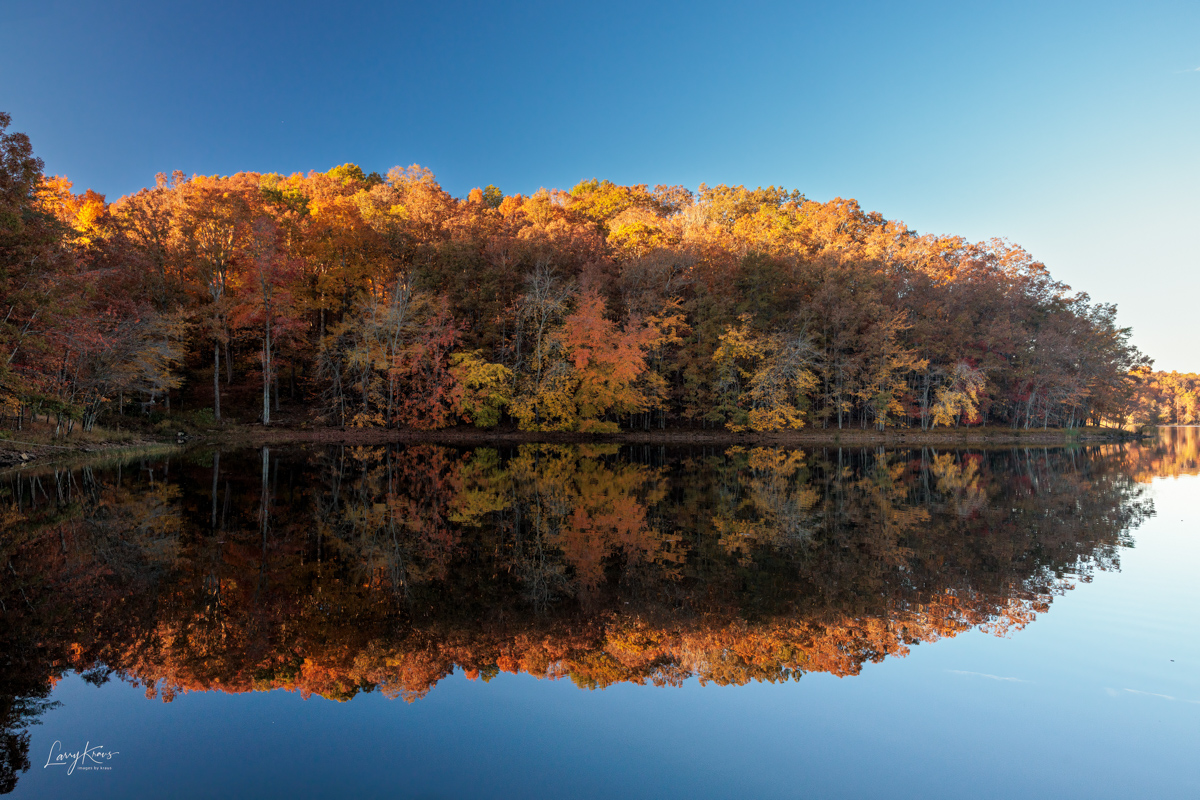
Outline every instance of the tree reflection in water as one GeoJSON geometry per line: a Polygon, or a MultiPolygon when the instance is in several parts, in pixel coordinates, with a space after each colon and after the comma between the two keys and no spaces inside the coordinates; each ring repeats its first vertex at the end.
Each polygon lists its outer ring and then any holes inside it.
{"type": "Polygon", "coordinates": [[[922,643],[978,627],[999,634],[1026,625],[1058,595],[1097,570],[1115,569],[1132,530],[1153,511],[1143,483],[1150,475],[1196,472],[1200,441],[1189,431],[1143,446],[968,451],[525,445],[505,450],[416,446],[296,448],[199,453],[104,468],[25,471],[6,476],[0,501],[0,604],[0,791],[10,791],[28,763],[28,727],[47,709],[53,682],[72,669],[99,683],[114,675],[168,701],[182,691],[290,689],[340,700],[374,689],[413,701],[458,667],[473,679],[518,671],[598,689],[620,681],[674,685],[691,676],[720,684],[788,680],[816,670],[845,676],[922,643]]]}

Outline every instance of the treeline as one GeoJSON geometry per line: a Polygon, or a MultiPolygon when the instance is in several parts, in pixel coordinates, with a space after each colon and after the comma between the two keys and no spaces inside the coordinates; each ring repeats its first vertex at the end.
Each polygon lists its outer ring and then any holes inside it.
{"type": "Polygon", "coordinates": [[[1026,252],[1001,240],[973,244],[958,237],[922,235],[842,198],[822,204],[781,188],[625,186],[592,180],[565,191],[506,196],[492,185],[455,199],[419,166],[368,175],[354,164],[308,175],[158,176],[157,185],[111,203],[91,190],[77,195],[66,178],[46,177],[25,136],[2,132],[10,118],[1,116],[0,167],[0,410],[16,426],[38,416],[90,429],[101,417],[187,410],[271,422],[283,404],[308,410],[327,425],[430,428],[514,424],[525,430],[615,431],[620,427],[705,426],[736,430],[992,424],[1069,427],[1127,417],[1136,379],[1130,374],[1148,364],[1116,322],[1116,308],[1071,292],[1026,252]]]}
{"type": "Polygon", "coordinates": [[[1140,384],[1130,410],[1130,422],[1142,425],[1191,425],[1200,424],[1200,374],[1156,371],[1145,374],[1144,379],[1140,384]]]}

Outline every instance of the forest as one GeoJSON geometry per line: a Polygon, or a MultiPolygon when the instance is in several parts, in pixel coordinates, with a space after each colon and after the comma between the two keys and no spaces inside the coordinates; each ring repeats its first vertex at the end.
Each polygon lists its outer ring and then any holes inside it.
{"type": "Polygon", "coordinates": [[[10,115],[0,114],[0,414],[9,429],[44,422],[60,436],[76,429],[185,416],[210,427],[232,421],[430,430],[455,426],[589,432],[686,427],[737,431],[998,425],[1024,429],[1125,423],[1135,413],[1150,364],[1117,321],[1116,307],[1060,284],[1031,254],[1004,240],[973,243],[956,236],[923,234],[841,198],[822,203],[778,187],[619,185],[590,179],[570,189],[508,195],[491,185],[454,198],[421,166],[368,174],[353,163],[310,174],[159,175],[154,186],[114,200],[48,174],[26,135],[9,131],[10,115]]]}
{"type": "Polygon", "coordinates": [[[1200,374],[1156,371],[1142,374],[1130,412],[1131,420],[1138,424],[1153,425],[1200,425],[1200,374]]]}

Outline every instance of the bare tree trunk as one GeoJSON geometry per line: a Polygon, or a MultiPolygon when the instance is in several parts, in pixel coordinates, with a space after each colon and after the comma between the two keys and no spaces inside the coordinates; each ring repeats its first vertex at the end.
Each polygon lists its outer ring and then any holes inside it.
{"type": "Polygon", "coordinates": [[[923,377],[923,388],[921,406],[921,430],[928,430],[929,426],[929,407],[930,377],[927,373],[923,377]]]}
{"type": "Polygon", "coordinates": [[[212,474],[211,521],[211,528],[215,531],[217,527],[217,497],[219,469],[219,460],[220,450],[214,451],[212,474]]]}
{"type": "Polygon", "coordinates": [[[214,417],[217,422],[221,421],[220,398],[219,375],[220,377],[220,347],[219,342],[214,341],[214,417]]]}
{"type": "Polygon", "coordinates": [[[270,308],[268,303],[265,324],[263,355],[263,405],[262,420],[264,426],[270,424],[271,401],[271,377],[272,373],[271,352],[270,308]]]}

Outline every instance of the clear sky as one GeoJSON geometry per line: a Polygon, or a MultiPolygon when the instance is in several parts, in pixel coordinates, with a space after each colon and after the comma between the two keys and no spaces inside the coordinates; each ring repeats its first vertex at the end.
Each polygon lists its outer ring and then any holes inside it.
{"type": "Polygon", "coordinates": [[[53,172],[114,198],[153,182],[154,173],[296,172],[354,162],[369,171],[420,162],[456,196],[490,182],[508,193],[569,187],[592,176],[625,183],[785,185],[819,201],[846,196],[924,232],[1009,238],[1045,261],[1057,278],[1121,308],[1120,318],[1161,369],[1200,371],[1200,317],[1193,309],[1200,292],[1200,2],[1070,2],[685,3],[315,2],[108,2],[0,0],[0,103],[53,172]]]}

